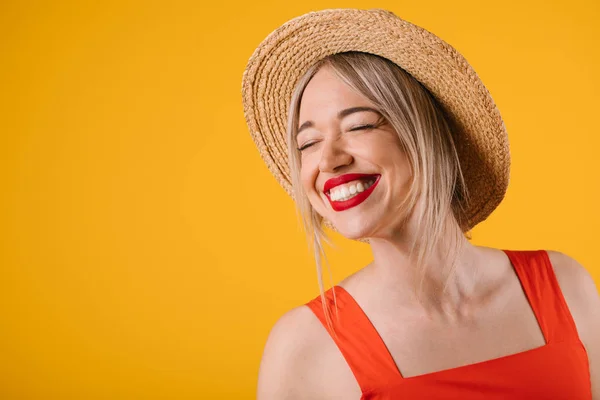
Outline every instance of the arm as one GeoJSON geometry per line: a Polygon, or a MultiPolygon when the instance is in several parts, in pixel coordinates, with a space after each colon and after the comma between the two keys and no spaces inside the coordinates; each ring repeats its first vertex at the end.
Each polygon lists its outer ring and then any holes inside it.
{"type": "Polygon", "coordinates": [[[554,267],[556,275],[576,325],[580,338],[586,349],[589,358],[593,400],[600,400],[600,298],[597,287],[587,270],[572,258],[562,253],[554,251],[548,251],[549,257],[554,267]]]}
{"type": "Polygon", "coordinates": [[[303,333],[308,309],[303,306],[290,310],[277,321],[271,330],[264,349],[259,371],[257,393],[257,400],[288,399],[306,399],[307,386],[300,371],[302,359],[306,354],[306,338],[303,333]]]}

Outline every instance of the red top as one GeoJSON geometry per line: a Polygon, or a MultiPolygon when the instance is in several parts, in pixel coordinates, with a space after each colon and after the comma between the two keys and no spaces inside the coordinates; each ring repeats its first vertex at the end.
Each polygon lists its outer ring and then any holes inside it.
{"type": "MultiPolygon", "coordinates": [[[[350,294],[339,285],[326,291],[326,297],[333,311],[333,288],[336,292],[339,320],[331,319],[338,337],[329,332],[355,376],[362,391],[361,399],[459,399],[463,400],[480,399],[570,399],[591,399],[591,382],[587,353],[578,335],[575,324],[558,284],[546,250],[531,250],[525,251],[503,250],[508,256],[515,270],[547,343],[538,348],[477,363],[407,378],[403,378],[385,344],[366,315],[350,294]]],[[[307,304],[323,324],[328,329],[319,295],[307,304]]]]}

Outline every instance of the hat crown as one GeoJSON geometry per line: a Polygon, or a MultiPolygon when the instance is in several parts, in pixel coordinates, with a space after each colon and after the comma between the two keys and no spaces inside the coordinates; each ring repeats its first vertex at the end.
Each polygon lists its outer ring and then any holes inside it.
{"type": "Polygon", "coordinates": [[[391,11],[379,8],[365,9],[342,8],[313,11],[289,20],[269,34],[254,51],[243,74],[242,87],[244,114],[251,134],[261,156],[272,173],[289,195],[293,197],[286,142],[287,114],[292,93],[299,80],[314,63],[332,54],[353,51],[375,54],[393,62],[417,79],[430,92],[447,114],[454,129],[453,133],[470,200],[466,210],[469,228],[486,219],[503,199],[509,182],[510,156],[508,137],[504,123],[491,95],[467,60],[449,44],[427,30],[400,18],[391,11]]]}

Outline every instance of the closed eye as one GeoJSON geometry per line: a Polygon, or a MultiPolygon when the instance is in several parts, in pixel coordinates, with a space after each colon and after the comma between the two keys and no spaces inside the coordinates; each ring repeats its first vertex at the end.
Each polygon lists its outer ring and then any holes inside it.
{"type": "Polygon", "coordinates": [[[363,125],[355,127],[349,130],[352,131],[368,129],[372,129],[376,127],[375,126],[370,124],[366,124],[368,125],[363,125]]]}
{"type": "MultiPolygon", "coordinates": [[[[376,126],[372,124],[365,124],[367,125],[363,125],[355,127],[349,130],[352,131],[365,130],[372,129],[376,128],[376,126]]],[[[316,142],[313,142],[311,143],[306,144],[296,150],[301,151],[313,145],[316,142]]]]}
{"type": "Polygon", "coordinates": [[[301,151],[313,145],[316,142],[313,142],[306,144],[296,150],[301,151]]]}

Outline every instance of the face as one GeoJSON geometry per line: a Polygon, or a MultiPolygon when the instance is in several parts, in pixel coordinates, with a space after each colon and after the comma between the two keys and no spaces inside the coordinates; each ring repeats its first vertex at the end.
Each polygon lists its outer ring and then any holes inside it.
{"type": "Polygon", "coordinates": [[[297,147],[301,149],[301,182],[311,204],[319,214],[331,222],[343,236],[354,239],[392,235],[400,225],[405,217],[399,207],[409,188],[411,176],[410,166],[401,146],[400,139],[390,124],[386,121],[369,100],[349,87],[327,67],[323,67],[314,76],[306,87],[301,100],[299,115],[299,133],[297,137],[297,147]]]}

